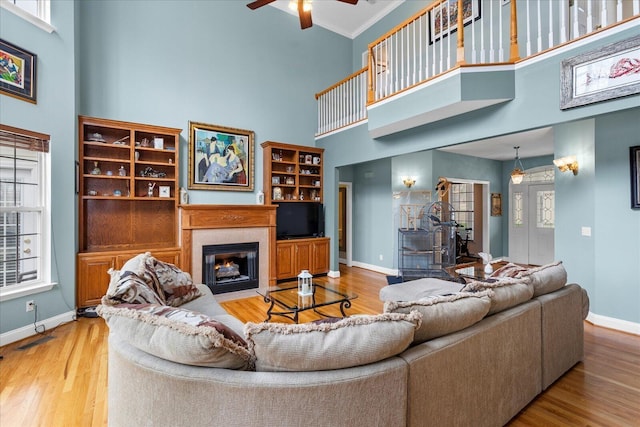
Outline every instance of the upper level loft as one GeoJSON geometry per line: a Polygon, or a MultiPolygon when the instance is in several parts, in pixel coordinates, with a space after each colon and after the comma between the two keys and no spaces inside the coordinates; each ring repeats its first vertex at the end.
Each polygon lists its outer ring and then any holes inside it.
{"type": "MultiPolygon", "coordinates": [[[[615,51],[634,53],[630,57],[622,55],[617,60],[630,62],[617,64],[617,73],[626,76],[640,73],[640,0],[437,0],[368,45],[368,65],[316,95],[318,114],[317,138],[367,121],[372,139],[512,100],[516,97],[515,88],[515,74],[520,66],[564,48],[572,47],[617,30],[633,29],[636,36],[617,45],[615,51]]],[[[562,87],[572,93],[572,89],[562,87]]]]}

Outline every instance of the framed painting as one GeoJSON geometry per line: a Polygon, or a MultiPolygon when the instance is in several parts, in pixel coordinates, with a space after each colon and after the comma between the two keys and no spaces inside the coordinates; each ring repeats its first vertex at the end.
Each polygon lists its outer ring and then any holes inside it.
{"type": "MultiPolygon", "coordinates": [[[[445,0],[429,11],[430,33],[430,44],[457,30],[458,10],[458,0],[445,0]]],[[[463,0],[463,27],[469,24],[473,21],[480,18],[480,0],[463,0]]]]}
{"type": "Polygon", "coordinates": [[[194,122],[189,123],[189,140],[188,189],[200,190],[254,191],[254,132],[252,131],[194,122]]]}
{"type": "Polygon", "coordinates": [[[631,209],[640,209],[640,146],[630,147],[631,187],[631,209]]]}
{"type": "Polygon", "coordinates": [[[36,79],[37,55],[27,51],[0,38],[0,93],[30,102],[35,104],[37,102],[36,95],[36,79]]]}
{"type": "Polygon", "coordinates": [[[491,216],[501,216],[502,214],[502,201],[501,194],[499,193],[491,193],[491,216]]]}
{"type": "Polygon", "coordinates": [[[620,42],[607,45],[597,50],[589,52],[564,60],[561,67],[561,90],[560,109],[566,109],[640,93],[640,39],[640,35],[620,42]]]}

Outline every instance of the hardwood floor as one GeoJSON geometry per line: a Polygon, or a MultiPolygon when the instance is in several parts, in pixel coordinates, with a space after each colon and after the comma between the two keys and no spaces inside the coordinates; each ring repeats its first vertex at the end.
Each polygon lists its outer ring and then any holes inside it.
{"type": "MultiPolygon", "coordinates": [[[[102,319],[80,319],[46,332],[42,343],[22,350],[18,348],[42,340],[42,336],[34,337],[0,348],[0,354],[5,357],[0,362],[0,427],[57,426],[102,426],[107,424],[107,339],[108,329],[102,319]]],[[[585,360],[577,365],[537,398],[510,422],[508,426],[640,426],[640,337],[598,327],[585,323],[585,360]]],[[[341,267],[342,277],[338,279],[318,278],[329,283],[348,287],[359,296],[348,311],[349,314],[382,312],[382,304],[378,299],[378,290],[386,284],[385,275],[358,268],[341,267]]],[[[265,319],[267,306],[260,296],[223,303],[228,311],[244,321],[260,322],[265,319]]],[[[312,320],[313,316],[305,311],[300,317],[300,321],[312,320]]]]}

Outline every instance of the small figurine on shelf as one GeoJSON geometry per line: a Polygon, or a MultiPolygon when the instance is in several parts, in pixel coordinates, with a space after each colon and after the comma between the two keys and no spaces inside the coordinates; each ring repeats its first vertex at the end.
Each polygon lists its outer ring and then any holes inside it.
{"type": "Polygon", "coordinates": [[[118,171],[118,175],[121,176],[126,176],[126,171],[123,165],[121,165],[118,171]]]}
{"type": "Polygon", "coordinates": [[[149,183],[148,185],[148,189],[147,196],[149,197],[153,197],[154,193],[154,189],[156,185],[156,183],[149,183]]]}
{"type": "Polygon", "coordinates": [[[101,174],[101,170],[99,167],[99,163],[98,161],[94,161],[94,167],[91,171],[90,173],[93,175],[99,175],[101,174]]]}

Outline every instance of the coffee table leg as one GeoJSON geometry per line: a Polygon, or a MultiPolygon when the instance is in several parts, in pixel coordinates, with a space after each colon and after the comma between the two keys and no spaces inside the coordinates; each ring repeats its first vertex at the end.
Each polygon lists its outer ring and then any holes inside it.
{"type": "Polygon", "coordinates": [[[349,308],[351,307],[351,303],[350,300],[344,300],[346,301],[342,301],[340,305],[340,310],[343,317],[347,317],[347,316],[344,310],[349,308]]]}
{"type": "Polygon", "coordinates": [[[266,322],[269,322],[272,316],[272,311],[275,304],[275,302],[273,299],[266,297],[264,297],[264,301],[265,303],[269,303],[270,301],[270,306],[267,311],[268,318],[264,321],[266,322]]]}

